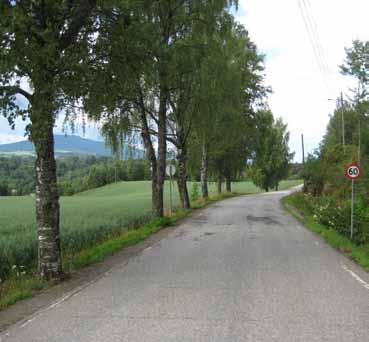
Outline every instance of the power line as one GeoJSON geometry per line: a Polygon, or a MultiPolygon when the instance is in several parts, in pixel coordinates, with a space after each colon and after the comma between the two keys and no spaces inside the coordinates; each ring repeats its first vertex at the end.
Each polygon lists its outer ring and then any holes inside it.
{"type": "Polygon", "coordinates": [[[320,36],[318,31],[318,27],[315,19],[310,0],[303,0],[304,6],[305,4],[306,12],[308,13],[308,17],[310,17],[311,25],[312,30],[315,35],[318,51],[320,55],[323,66],[327,75],[329,75],[329,69],[328,64],[327,64],[325,55],[324,50],[321,43],[320,36]]]}
{"type": "Polygon", "coordinates": [[[323,78],[325,77],[324,74],[323,68],[319,57],[317,52],[315,43],[312,35],[310,31],[310,28],[308,24],[307,19],[305,15],[305,12],[302,5],[301,4],[300,0],[298,0],[298,2],[303,20],[307,34],[315,56],[318,66],[323,78]]]}
{"type": "Polygon", "coordinates": [[[309,27],[309,22],[306,14],[300,0],[298,0],[298,3],[306,30],[308,35],[309,40],[312,47],[315,58],[322,77],[326,85],[327,85],[326,76],[324,65],[322,61],[318,52],[317,44],[314,37],[316,37],[312,34],[312,30],[310,26],[309,27]]]}

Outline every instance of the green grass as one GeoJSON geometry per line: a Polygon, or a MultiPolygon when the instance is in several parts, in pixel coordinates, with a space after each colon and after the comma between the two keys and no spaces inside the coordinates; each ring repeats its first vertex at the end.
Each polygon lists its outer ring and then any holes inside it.
{"type": "MultiPolygon", "coordinates": [[[[137,243],[158,230],[173,223],[189,213],[177,210],[171,218],[155,219],[151,218],[151,183],[147,181],[139,182],[121,182],[81,193],[74,196],[61,198],[61,235],[63,254],[64,268],[67,272],[96,262],[103,261],[104,257],[123,247],[137,243]]],[[[35,213],[35,198],[30,196],[20,197],[0,197],[0,309],[12,304],[17,300],[31,296],[36,291],[49,285],[39,281],[33,274],[36,267],[37,253],[37,243],[35,213]],[[26,271],[27,275],[20,276],[9,275],[9,271],[13,265],[20,266],[26,271]]],[[[234,193],[213,196],[206,201],[200,199],[191,204],[195,208],[201,208],[212,202],[243,193],[255,193],[261,191],[250,182],[239,182],[233,184],[234,193]]],[[[300,183],[299,181],[286,181],[281,183],[281,189],[293,186],[300,183]]],[[[173,201],[175,206],[179,206],[179,198],[176,185],[173,189],[173,201]]],[[[165,199],[165,205],[168,209],[169,198],[168,186],[166,186],[165,199]]],[[[215,194],[215,184],[210,184],[210,194],[215,194]]],[[[191,193],[191,183],[188,189],[191,193]]]]}
{"type": "MultiPolygon", "coordinates": [[[[82,250],[93,246],[97,243],[110,239],[130,229],[143,225],[151,219],[151,183],[147,180],[137,182],[121,182],[85,192],[69,197],[61,197],[60,201],[61,207],[61,234],[62,248],[64,255],[72,256],[82,250]]],[[[29,270],[34,268],[37,257],[37,241],[35,211],[35,198],[31,196],[17,196],[15,197],[0,197],[0,279],[4,279],[13,265],[24,266],[29,270]]],[[[233,184],[233,191],[241,193],[253,193],[261,191],[250,182],[238,182],[233,184]]],[[[179,206],[179,199],[177,188],[173,183],[173,198],[174,206],[179,206]]],[[[294,185],[299,181],[286,181],[281,183],[281,189],[294,185]]],[[[168,209],[169,199],[168,186],[165,186],[165,205],[168,209]]],[[[215,193],[215,184],[210,183],[210,194],[215,193]]],[[[191,193],[191,183],[188,189],[191,193]]]]}
{"type": "Polygon", "coordinates": [[[0,284],[0,310],[4,309],[18,301],[22,299],[28,298],[43,289],[50,285],[46,282],[41,280],[37,277],[32,274],[26,275],[13,275],[2,284],[0,284]]]}
{"type": "MultiPolygon", "coordinates": [[[[95,263],[103,261],[106,256],[110,255],[124,247],[133,245],[147,238],[147,237],[163,228],[174,224],[181,219],[189,214],[192,210],[176,210],[171,217],[155,218],[146,224],[136,229],[127,231],[121,234],[88,248],[84,249],[73,255],[64,255],[64,259],[63,268],[65,272],[70,272],[76,269],[95,263]]],[[[11,271],[10,277],[0,285],[0,310],[4,309],[18,301],[32,296],[39,291],[52,285],[52,283],[48,283],[40,280],[35,273],[21,274],[22,269],[18,268],[11,271]]],[[[199,199],[194,203],[196,208],[200,208],[216,201],[238,195],[238,193],[226,193],[210,197],[206,201],[199,199]]]]}
{"type": "Polygon", "coordinates": [[[290,213],[305,225],[311,231],[319,235],[330,245],[348,256],[355,261],[367,271],[369,271],[369,245],[357,245],[346,237],[338,233],[338,232],[319,223],[314,219],[313,214],[309,209],[309,205],[307,205],[299,193],[296,193],[283,198],[282,202],[287,211],[290,213]]]}

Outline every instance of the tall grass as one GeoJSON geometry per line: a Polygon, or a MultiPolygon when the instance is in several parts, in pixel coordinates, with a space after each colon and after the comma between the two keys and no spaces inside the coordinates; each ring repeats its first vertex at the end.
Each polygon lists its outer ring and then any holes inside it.
{"type": "MultiPolygon", "coordinates": [[[[69,197],[61,197],[61,232],[62,250],[64,255],[70,257],[100,242],[119,235],[123,232],[142,225],[151,219],[151,183],[147,181],[140,181],[136,182],[122,182],[105,186],[101,188],[88,191],[69,197]]],[[[22,266],[28,271],[35,269],[37,258],[37,237],[35,215],[35,198],[30,196],[20,197],[0,197],[0,279],[6,279],[13,265],[22,266]]],[[[244,193],[254,193],[261,191],[250,182],[239,182],[233,184],[233,191],[244,193]]],[[[173,200],[174,206],[179,206],[179,198],[176,185],[173,189],[173,200]]],[[[166,185],[165,200],[165,207],[169,206],[169,187],[166,185]]],[[[281,183],[281,189],[299,183],[286,181],[281,183]]],[[[215,184],[210,184],[210,192],[215,193],[215,184]]]]}

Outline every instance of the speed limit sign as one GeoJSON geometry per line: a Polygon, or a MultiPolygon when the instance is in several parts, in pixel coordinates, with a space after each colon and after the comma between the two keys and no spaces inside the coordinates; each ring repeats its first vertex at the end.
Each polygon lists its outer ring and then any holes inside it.
{"type": "Polygon", "coordinates": [[[355,180],[359,178],[361,174],[360,166],[359,165],[354,163],[355,164],[350,164],[346,166],[345,173],[346,177],[350,179],[351,180],[355,180]]]}
{"type": "Polygon", "coordinates": [[[361,176],[361,172],[360,167],[358,164],[354,163],[347,165],[345,169],[345,176],[349,179],[351,180],[351,220],[350,235],[351,239],[353,238],[354,228],[354,186],[355,180],[356,180],[361,176]]]}

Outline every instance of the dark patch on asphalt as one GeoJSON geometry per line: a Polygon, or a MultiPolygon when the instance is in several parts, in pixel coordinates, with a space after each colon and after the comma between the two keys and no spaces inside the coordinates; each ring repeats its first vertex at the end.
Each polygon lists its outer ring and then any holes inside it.
{"type": "Polygon", "coordinates": [[[185,231],[179,231],[175,236],[174,234],[174,238],[179,238],[185,235],[185,231]]]}
{"type": "Polygon", "coordinates": [[[259,217],[251,215],[249,215],[246,217],[249,222],[263,223],[267,225],[280,225],[280,222],[274,218],[273,217],[265,216],[259,217]]]}
{"type": "Polygon", "coordinates": [[[197,218],[192,218],[191,221],[191,223],[200,224],[200,225],[202,224],[206,224],[208,220],[206,219],[208,218],[202,217],[195,217],[197,218]]]}
{"type": "Polygon", "coordinates": [[[225,227],[234,226],[234,223],[216,223],[212,222],[211,225],[214,226],[218,226],[225,227]]]}
{"type": "Polygon", "coordinates": [[[205,232],[204,235],[207,236],[215,235],[215,233],[211,232],[205,232]]]}

